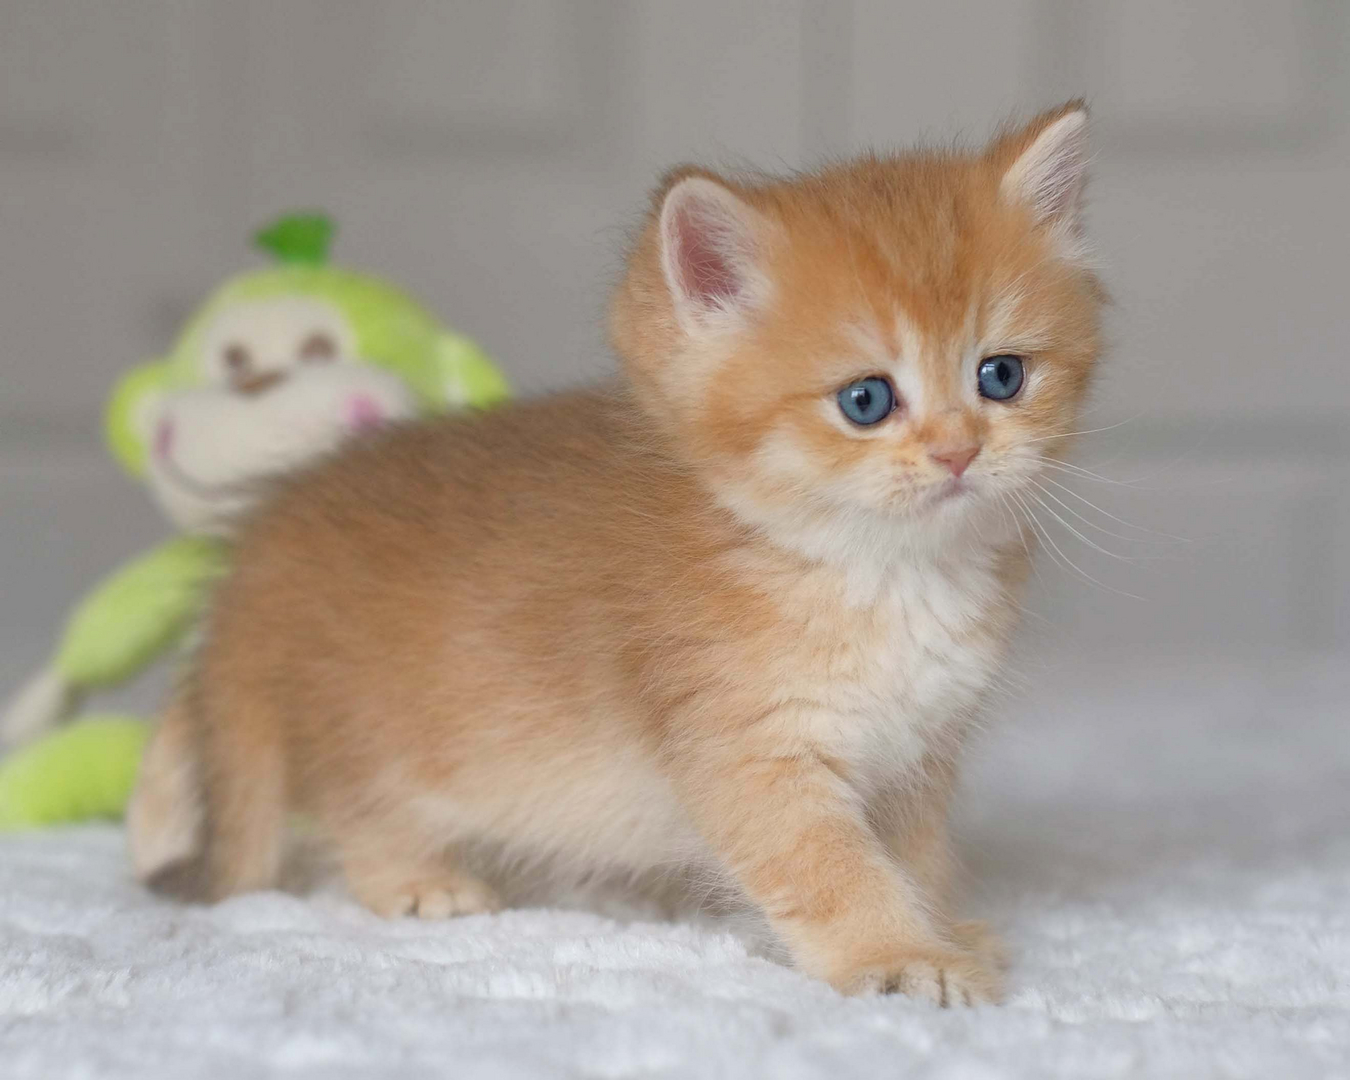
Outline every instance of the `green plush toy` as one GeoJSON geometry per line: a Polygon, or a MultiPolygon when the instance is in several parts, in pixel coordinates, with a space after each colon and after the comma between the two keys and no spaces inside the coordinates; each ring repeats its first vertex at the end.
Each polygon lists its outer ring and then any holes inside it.
{"type": "Polygon", "coordinates": [[[88,693],[124,682],[182,643],[193,625],[208,586],[226,567],[230,526],[258,495],[261,481],[325,454],[346,438],[391,421],[454,407],[486,408],[508,396],[508,384],[474,343],[446,328],[414,300],[386,282],[330,265],[326,260],[334,226],[321,214],[284,217],[254,238],[279,264],[240,275],[221,286],[187,322],[169,356],[133,368],[114,388],[107,414],[107,435],[114,455],[130,475],[144,480],[179,534],[106,578],[73,613],[51,662],[22,688],[0,715],[0,742],[19,747],[0,764],[0,829],[116,813],[129,795],[146,732],[140,720],[89,718],[56,735],[44,734],[76,714],[88,693]]]}

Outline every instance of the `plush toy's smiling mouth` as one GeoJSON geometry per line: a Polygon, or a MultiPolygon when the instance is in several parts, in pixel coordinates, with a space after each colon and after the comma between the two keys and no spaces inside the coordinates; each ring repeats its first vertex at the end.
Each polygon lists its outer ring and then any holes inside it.
{"type": "Polygon", "coordinates": [[[175,486],[187,493],[208,503],[245,500],[257,495],[259,486],[268,482],[274,476],[269,473],[261,473],[238,480],[211,482],[199,479],[180,467],[173,457],[174,433],[173,422],[167,418],[160,421],[156,428],[154,444],[154,456],[164,477],[175,486]]]}
{"type": "Polygon", "coordinates": [[[246,500],[257,495],[260,486],[274,478],[274,474],[264,473],[236,481],[207,482],[194,477],[179,467],[170,454],[159,454],[157,459],[163,474],[174,486],[206,502],[217,502],[246,500]]]}

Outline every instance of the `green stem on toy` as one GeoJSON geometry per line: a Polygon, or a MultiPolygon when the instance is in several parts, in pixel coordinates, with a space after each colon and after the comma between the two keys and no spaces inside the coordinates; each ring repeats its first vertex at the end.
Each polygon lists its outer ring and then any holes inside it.
{"type": "Polygon", "coordinates": [[[325,264],[328,260],[330,245],[336,230],[333,220],[321,213],[298,213],[282,217],[255,233],[254,241],[257,246],[273,255],[278,261],[284,263],[316,266],[325,264]]]}

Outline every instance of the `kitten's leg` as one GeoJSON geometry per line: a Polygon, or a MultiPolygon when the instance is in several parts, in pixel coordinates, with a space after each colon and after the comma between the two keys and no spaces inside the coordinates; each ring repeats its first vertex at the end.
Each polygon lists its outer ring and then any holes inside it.
{"type": "MultiPolygon", "coordinates": [[[[282,867],[289,800],[283,711],[248,665],[261,651],[238,649],[231,642],[214,654],[208,651],[191,685],[177,693],[169,733],[181,740],[191,730],[190,753],[185,760],[199,770],[200,792],[189,801],[197,811],[191,852],[186,857],[159,867],[145,882],[154,891],[181,899],[214,902],[235,894],[275,887],[282,867]]],[[[171,742],[160,742],[160,749],[174,749],[171,742]]]]}
{"type": "Polygon", "coordinates": [[[916,882],[896,864],[866,821],[862,806],[837,765],[807,746],[785,748],[780,741],[756,747],[723,739],[685,749],[675,764],[686,807],[711,845],[752,899],[760,905],[802,969],[846,993],[903,992],[946,1005],[995,1001],[999,995],[997,974],[948,938],[942,919],[931,910],[916,882]]]}
{"type": "Polygon", "coordinates": [[[951,848],[948,825],[948,809],[954,772],[949,761],[926,761],[924,768],[925,783],[915,789],[906,790],[883,827],[883,838],[890,852],[928,898],[930,908],[942,922],[944,933],[992,970],[1003,972],[1007,966],[1006,952],[994,932],[982,921],[960,921],[950,919],[952,884],[956,863],[951,848]]]}
{"type": "Polygon", "coordinates": [[[201,808],[194,736],[181,689],[176,690],[143,755],[135,787],[126,811],[126,824],[133,867],[138,878],[145,881],[162,868],[191,857],[199,846],[201,808]]]}
{"type": "Polygon", "coordinates": [[[480,879],[457,866],[451,855],[443,850],[430,850],[413,837],[394,829],[380,829],[377,836],[367,832],[343,837],[339,845],[343,872],[350,892],[361,904],[382,917],[391,918],[410,915],[428,919],[492,912],[500,909],[500,901],[493,889],[480,879]]]}

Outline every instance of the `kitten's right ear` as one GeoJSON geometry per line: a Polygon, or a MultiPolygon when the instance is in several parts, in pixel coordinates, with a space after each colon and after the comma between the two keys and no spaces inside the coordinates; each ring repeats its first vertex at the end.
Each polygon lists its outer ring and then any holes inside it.
{"type": "Polygon", "coordinates": [[[661,204],[658,229],[662,270],[681,327],[692,335],[733,329],[766,302],[770,283],[762,268],[771,229],[767,219],[723,184],[701,173],[676,180],[667,190],[661,204]]]}
{"type": "Polygon", "coordinates": [[[1080,98],[1041,114],[1021,129],[1007,133],[994,141],[989,153],[1002,171],[1000,188],[1003,199],[1029,207],[1039,222],[1063,227],[1076,235],[1081,229],[1082,198],[1088,157],[1087,144],[1087,107],[1080,98]]]}

